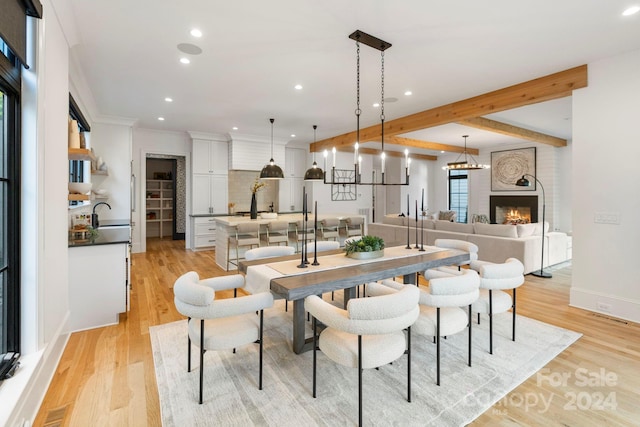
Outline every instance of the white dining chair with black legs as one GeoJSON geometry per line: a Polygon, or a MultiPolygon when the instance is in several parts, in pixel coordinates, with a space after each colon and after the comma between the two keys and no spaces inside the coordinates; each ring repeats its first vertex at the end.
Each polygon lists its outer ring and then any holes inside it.
{"type": "MultiPolygon", "coordinates": [[[[436,384],[440,386],[441,348],[441,342],[440,337],[447,337],[468,329],[468,366],[471,367],[472,361],[472,304],[479,298],[479,276],[474,270],[464,269],[456,274],[430,279],[428,289],[420,288],[420,315],[413,328],[418,335],[434,337],[436,345],[436,384]]],[[[390,280],[384,280],[381,285],[396,289],[402,289],[403,284],[390,280]]],[[[374,286],[370,283],[367,288],[367,295],[375,295],[379,293],[380,285],[374,286]]]]}
{"type": "Polygon", "coordinates": [[[244,277],[238,274],[200,280],[196,272],[191,271],[180,276],[174,284],[174,301],[177,311],[188,318],[188,372],[191,372],[191,343],[195,343],[200,349],[199,358],[200,367],[199,384],[199,403],[203,404],[204,360],[204,355],[207,350],[217,351],[237,348],[252,343],[259,343],[259,368],[258,389],[262,391],[263,339],[263,309],[273,306],[273,297],[269,291],[235,298],[215,299],[215,291],[235,289],[244,286],[244,277]]]}
{"type": "Polygon", "coordinates": [[[472,263],[471,267],[479,271],[480,279],[480,297],[473,305],[473,311],[477,313],[479,324],[481,313],[487,314],[489,319],[489,353],[493,355],[493,319],[494,315],[512,310],[512,341],[515,341],[516,331],[516,289],[524,283],[524,265],[517,258],[509,258],[503,264],[478,261],[472,263]],[[504,291],[512,289],[511,295],[504,291]]]}
{"type": "Polygon", "coordinates": [[[359,425],[362,425],[362,375],[364,369],[376,368],[391,363],[407,353],[408,357],[407,400],[411,402],[410,351],[411,326],[419,316],[418,300],[419,294],[418,287],[408,285],[399,291],[375,297],[349,300],[346,311],[336,307],[314,295],[305,298],[305,308],[313,317],[312,323],[313,335],[313,387],[312,396],[316,398],[317,380],[316,382],[317,349],[321,350],[326,357],[341,365],[358,369],[358,389],[359,425]],[[317,336],[318,321],[327,327],[317,336]]]}
{"type": "MultiPolygon", "coordinates": [[[[248,261],[293,255],[295,252],[295,248],[288,246],[266,246],[264,247],[254,248],[245,252],[245,259],[248,261]]],[[[250,275],[245,275],[244,291],[250,294],[269,291],[269,288],[265,288],[262,281],[257,281],[256,278],[250,275]]],[[[288,311],[288,302],[285,298],[285,311],[288,311]]]]}

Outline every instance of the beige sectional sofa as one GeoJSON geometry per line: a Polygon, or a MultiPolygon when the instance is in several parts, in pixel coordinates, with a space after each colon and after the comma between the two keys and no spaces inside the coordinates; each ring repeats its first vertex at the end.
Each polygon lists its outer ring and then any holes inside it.
{"type": "MultiPolygon", "coordinates": [[[[525,274],[529,273],[540,268],[542,230],[541,223],[510,225],[476,223],[472,224],[457,223],[446,221],[425,219],[424,224],[424,245],[433,245],[436,239],[455,239],[467,241],[475,244],[479,247],[478,256],[480,260],[501,263],[511,256],[518,259],[525,265],[525,274]]],[[[395,215],[388,215],[383,218],[383,223],[372,223],[368,225],[368,234],[375,235],[381,237],[388,243],[407,243],[407,221],[409,225],[409,238],[411,243],[415,244],[416,237],[415,218],[409,219],[395,215]]],[[[554,265],[571,259],[571,237],[562,232],[549,232],[545,229],[544,267],[554,265]]],[[[418,240],[422,239],[419,228],[418,233],[418,240]]],[[[544,223],[547,228],[549,223],[544,223]]]]}

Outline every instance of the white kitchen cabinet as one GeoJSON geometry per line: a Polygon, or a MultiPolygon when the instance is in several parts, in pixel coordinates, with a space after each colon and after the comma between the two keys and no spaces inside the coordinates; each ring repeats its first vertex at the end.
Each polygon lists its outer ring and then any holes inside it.
{"type": "Polygon", "coordinates": [[[228,176],[224,175],[194,174],[192,185],[192,215],[223,214],[228,213],[228,176]]]}
{"type": "Polygon", "coordinates": [[[303,178],[290,178],[288,177],[279,181],[279,209],[281,212],[294,211],[302,211],[302,193],[305,182],[303,178]]]}
{"type": "Polygon", "coordinates": [[[69,248],[69,303],[70,315],[69,326],[71,332],[117,324],[119,320],[119,313],[127,312],[129,291],[128,282],[129,256],[129,243],[119,243],[69,248]]]}
{"type": "Polygon", "coordinates": [[[192,249],[199,249],[213,247],[216,245],[216,220],[212,217],[196,217],[192,219],[193,241],[192,249]]]}
{"type": "Polygon", "coordinates": [[[311,164],[307,165],[307,158],[306,151],[302,149],[292,148],[285,148],[285,158],[286,156],[284,175],[288,178],[294,177],[303,178],[306,171],[311,164]]]}
{"type": "Polygon", "coordinates": [[[192,141],[192,172],[195,174],[215,174],[228,175],[228,142],[194,139],[192,141]]]}

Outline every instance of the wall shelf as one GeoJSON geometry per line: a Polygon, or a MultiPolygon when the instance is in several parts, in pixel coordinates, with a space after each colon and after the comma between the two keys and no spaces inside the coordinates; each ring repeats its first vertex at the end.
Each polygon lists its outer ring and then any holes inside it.
{"type": "Polygon", "coordinates": [[[96,159],[93,153],[89,149],[73,148],[68,148],[68,156],[69,160],[91,161],[95,161],[96,159]]]}
{"type": "Polygon", "coordinates": [[[85,194],[69,194],[68,196],[68,200],[71,201],[81,201],[90,200],[90,196],[85,194]]]}

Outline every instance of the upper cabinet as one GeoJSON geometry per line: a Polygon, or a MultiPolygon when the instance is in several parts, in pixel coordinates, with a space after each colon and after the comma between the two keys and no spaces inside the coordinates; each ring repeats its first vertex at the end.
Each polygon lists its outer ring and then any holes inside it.
{"type": "Polygon", "coordinates": [[[192,156],[193,174],[228,174],[228,143],[221,141],[215,141],[199,139],[192,139],[192,156]]]}
{"type": "Polygon", "coordinates": [[[292,148],[285,148],[285,155],[286,159],[284,171],[285,177],[290,178],[294,177],[303,178],[307,168],[311,166],[310,163],[307,167],[306,151],[304,149],[292,148]]]}

